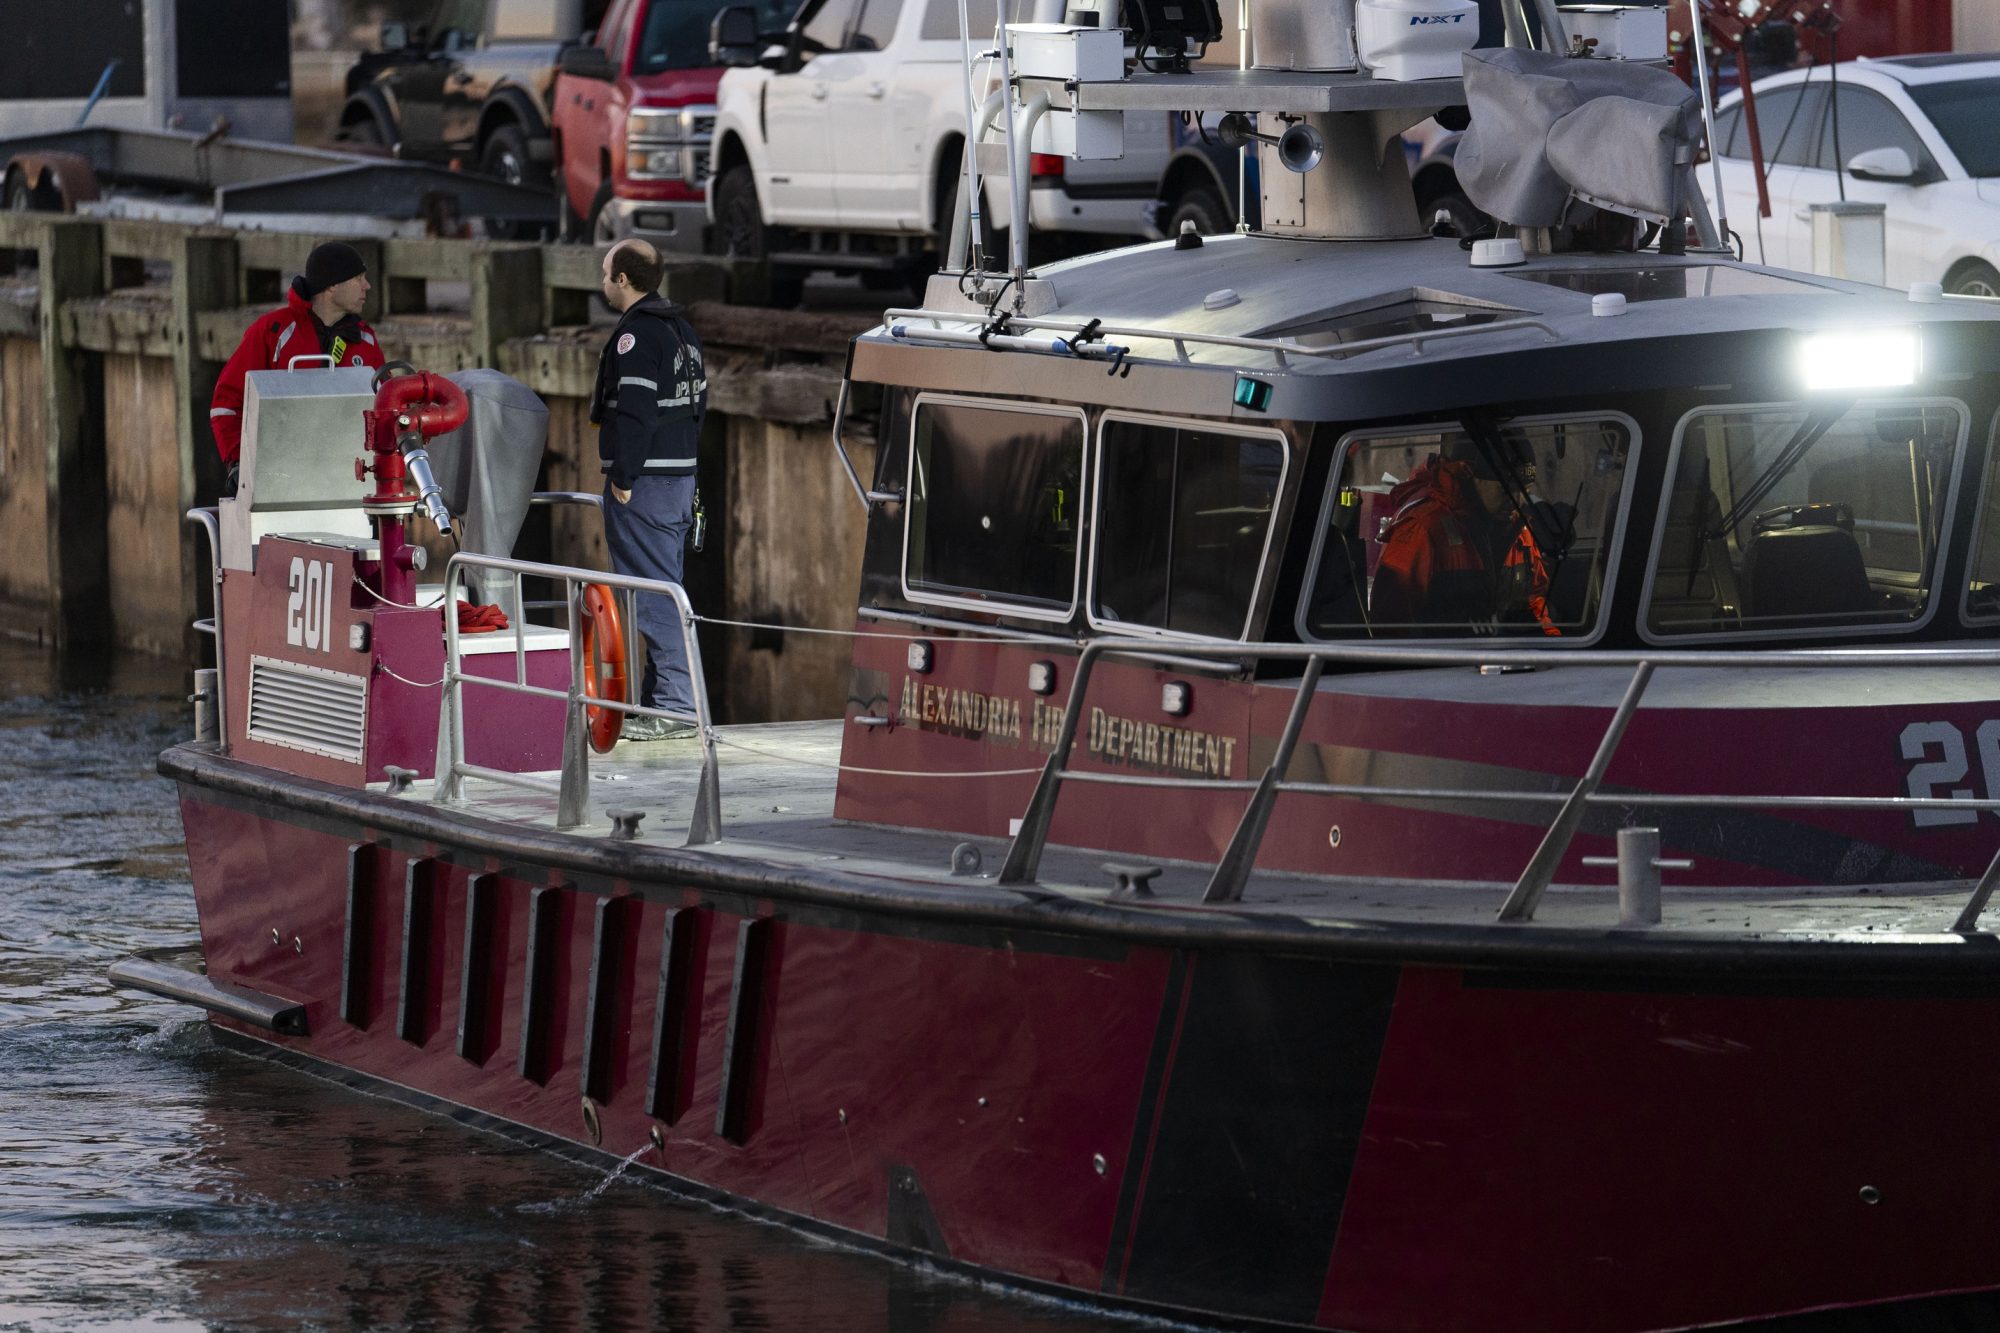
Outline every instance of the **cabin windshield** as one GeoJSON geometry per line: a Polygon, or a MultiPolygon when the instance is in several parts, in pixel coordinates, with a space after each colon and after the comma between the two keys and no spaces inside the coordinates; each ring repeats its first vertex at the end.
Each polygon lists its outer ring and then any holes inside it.
{"type": "Polygon", "coordinates": [[[1080,410],[922,394],[913,409],[904,562],[904,591],[914,601],[979,609],[1048,620],[1066,620],[1075,609],[1085,421],[1080,410]]]}
{"type": "Polygon", "coordinates": [[[1589,634],[1595,626],[1615,545],[1610,539],[1625,493],[1632,426],[1625,418],[1602,415],[1487,423],[1477,419],[1349,436],[1342,442],[1320,516],[1296,627],[1304,640],[1509,635],[1540,637],[1589,634]]]}
{"type": "Polygon", "coordinates": [[[1969,564],[1964,606],[1966,619],[1987,622],[2000,620],[2000,425],[1996,425],[1993,442],[1988,447],[1983,495],[1969,564]]]}
{"type": "Polygon", "coordinates": [[[1899,401],[1717,408],[1698,411],[1685,420],[1670,466],[1670,484],[1653,557],[1643,621],[1649,637],[1863,631],[1916,624],[1928,606],[1965,416],[1954,404],[1899,401]]]}
{"type": "Polygon", "coordinates": [[[1101,425],[1091,612],[1094,621],[1118,626],[1210,637],[1242,638],[1252,616],[1286,461],[1286,442],[1282,434],[1222,429],[1203,423],[1107,414],[1101,425]]]}

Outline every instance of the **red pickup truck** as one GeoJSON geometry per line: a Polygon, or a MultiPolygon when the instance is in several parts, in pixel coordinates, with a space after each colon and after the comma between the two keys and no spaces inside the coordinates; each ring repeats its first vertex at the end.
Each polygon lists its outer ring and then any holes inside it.
{"type": "MultiPolygon", "coordinates": [[[[613,0],[593,41],[562,54],[554,95],[552,141],[564,236],[601,243],[638,234],[669,251],[698,252],[703,248],[705,190],[717,84],[723,71],[709,64],[709,29],[722,0],[613,0]]],[[[772,27],[782,27],[789,3],[771,11],[772,27]]]]}

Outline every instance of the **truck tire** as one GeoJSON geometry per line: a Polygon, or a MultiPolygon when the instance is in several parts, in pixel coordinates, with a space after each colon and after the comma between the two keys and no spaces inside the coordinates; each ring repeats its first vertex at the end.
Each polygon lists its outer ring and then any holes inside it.
{"type": "MultiPolygon", "coordinates": [[[[507,124],[495,129],[481,149],[479,163],[481,173],[512,184],[533,187],[547,183],[547,175],[535,166],[530,155],[526,135],[518,126],[507,124]]],[[[488,235],[505,240],[528,240],[540,238],[548,231],[548,224],[487,220],[488,235]]]]}
{"type": "Polygon", "coordinates": [[[1184,222],[1193,221],[1196,232],[1204,236],[1222,235],[1234,229],[1222,197],[1206,186],[1196,186],[1183,192],[1168,210],[1163,231],[1170,240],[1180,235],[1184,222]]]}
{"type": "Polygon", "coordinates": [[[31,182],[26,173],[18,168],[7,172],[4,203],[7,210],[19,212],[30,211],[60,213],[68,211],[61,190],[49,175],[44,174],[39,182],[31,182]]]}
{"type": "MultiPolygon", "coordinates": [[[[738,164],[728,169],[714,184],[716,238],[722,254],[748,260],[766,260],[771,251],[773,229],[766,227],[756,192],[754,177],[748,164],[738,164]]],[[[769,273],[768,303],[774,306],[789,308],[797,305],[803,297],[804,276],[794,271],[773,269],[769,273]]]]}

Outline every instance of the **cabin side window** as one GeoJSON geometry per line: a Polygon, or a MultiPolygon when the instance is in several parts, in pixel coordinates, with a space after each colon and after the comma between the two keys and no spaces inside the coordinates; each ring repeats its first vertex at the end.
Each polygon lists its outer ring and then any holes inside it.
{"type": "Polygon", "coordinates": [[[1673,459],[1648,585],[1643,624],[1648,637],[1861,632],[1916,624],[1927,611],[1966,416],[1955,403],[1901,402],[1788,404],[1697,411],[1685,420],[1673,459]]]}
{"type": "Polygon", "coordinates": [[[2000,619],[2000,417],[1996,417],[1987,450],[1981,502],[1977,514],[1964,596],[1963,613],[1968,622],[1990,623],[2000,619]]]}
{"type": "Polygon", "coordinates": [[[1485,423],[1476,419],[1351,436],[1342,442],[1321,514],[1296,625],[1303,640],[1518,635],[1532,638],[1586,635],[1594,628],[1616,550],[1615,533],[1626,490],[1627,460],[1635,431],[1628,419],[1606,416],[1485,423]]]}
{"type": "Polygon", "coordinates": [[[1095,622],[1188,635],[1236,639],[1247,633],[1270,542],[1273,517],[1285,470],[1287,447],[1282,434],[1219,428],[1196,422],[1107,414],[1101,423],[1097,486],[1097,533],[1091,585],[1091,615],[1095,622]]]}
{"type": "Polygon", "coordinates": [[[923,394],[913,410],[906,501],[904,589],[913,601],[995,610],[1038,619],[1066,620],[1075,609],[1085,424],[1082,412],[923,394]]]}

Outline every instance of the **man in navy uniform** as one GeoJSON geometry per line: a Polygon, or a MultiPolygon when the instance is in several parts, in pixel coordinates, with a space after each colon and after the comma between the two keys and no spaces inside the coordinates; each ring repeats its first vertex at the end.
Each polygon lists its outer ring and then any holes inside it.
{"type": "MultiPolygon", "coordinates": [[[[655,248],[635,238],[613,245],[602,262],[604,298],[622,316],[603,349],[589,419],[599,426],[599,451],[605,473],[604,520],[613,570],[621,574],[679,584],[694,507],[698,437],[708,396],[700,339],[678,309],[656,294],[665,268],[655,248]]],[[[647,657],[636,702],[692,718],[695,706],[677,609],[668,597],[640,595],[635,612],[647,657]]],[[[672,739],[696,735],[693,723],[628,715],[621,734],[626,741],[672,739]]]]}

